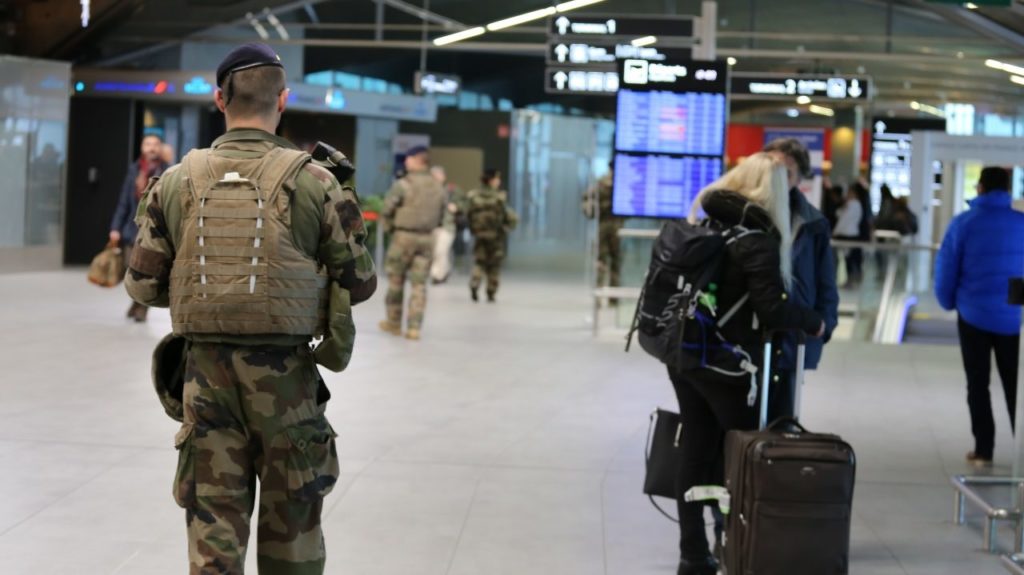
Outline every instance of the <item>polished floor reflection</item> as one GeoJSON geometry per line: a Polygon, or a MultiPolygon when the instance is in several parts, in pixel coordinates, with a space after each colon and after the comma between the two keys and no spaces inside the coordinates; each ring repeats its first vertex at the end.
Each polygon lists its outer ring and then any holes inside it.
{"type": "MultiPolygon", "coordinates": [[[[584,321],[589,305],[581,282],[510,273],[497,305],[472,304],[462,281],[431,290],[424,340],[415,344],[374,331],[383,313],[382,297],[356,309],[360,332],[354,361],[346,374],[327,376],[334,395],[327,412],[339,434],[344,476],[324,507],[329,573],[359,575],[630,575],[675,573],[675,526],[657,514],[641,494],[643,444],[649,412],[658,405],[674,407],[671,390],[660,366],[638,350],[626,356],[617,334],[593,339],[584,321]]],[[[154,312],[148,325],[129,324],[123,316],[129,302],[120,290],[108,291],[86,284],[84,271],[0,276],[0,359],[4,366],[0,384],[0,491],[0,574],[177,575],[186,572],[184,516],[171,499],[176,424],[164,416],[148,381],[151,349],[170,326],[166,312],[154,312]]],[[[860,465],[855,505],[852,575],[957,575],[1002,573],[995,558],[982,553],[977,517],[967,529],[952,526],[949,474],[963,472],[962,455],[971,447],[958,350],[951,347],[880,347],[843,343],[830,346],[824,368],[811,376],[805,398],[805,422],[809,428],[842,433],[858,450],[860,465]]],[[[998,463],[1007,470],[1011,449],[1006,411],[997,405],[998,463]]]]}

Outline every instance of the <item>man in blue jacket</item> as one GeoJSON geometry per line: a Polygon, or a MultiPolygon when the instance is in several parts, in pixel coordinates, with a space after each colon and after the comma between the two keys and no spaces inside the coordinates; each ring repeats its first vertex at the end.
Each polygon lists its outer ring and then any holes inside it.
{"type": "MultiPolygon", "coordinates": [[[[823,347],[837,326],[839,297],[836,282],[834,258],[831,246],[831,227],[824,215],[810,204],[798,187],[801,178],[812,176],[808,151],[798,139],[782,137],[767,144],[764,149],[786,165],[790,189],[790,207],[792,218],[793,248],[793,281],[789,295],[796,305],[813,309],[824,319],[826,326],[823,338],[807,337],[805,369],[816,369],[823,354],[823,347]]],[[[775,353],[772,363],[773,383],[769,405],[769,420],[794,415],[796,356],[796,336],[787,335],[776,340],[775,353]]]]}
{"type": "MultiPolygon", "coordinates": [[[[139,159],[130,165],[121,189],[118,202],[110,226],[109,239],[111,243],[122,247],[125,263],[131,261],[131,252],[138,230],[135,219],[140,199],[148,184],[150,178],[160,176],[167,167],[162,157],[163,143],[159,132],[155,130],[146,130],[143,137],[139,159]]],[[[145,322],[148,308],[133,301],[126,315],[137,322],[145,322]]]]}
{"type": "Polygon", "coordinates": [[[940,305],[947,310],[957,309],[960,344],[967,379],[968,399],[975,449],[967,454],[967,460],[977,466],[990,466],[993,460],[995,427],[989,390],[991,357],[994,353],[1012,426],[1014,425],[1021,318],[1021,309],[1008,303],[1009,278],[1020,276],[1024,270],[1024,214],[1014,211],[1011,204],[1009,171],[998,167],[987,167],[982,170],[977,187],[978,197],[970,203],[970,209],[953,219],[942,242],[936,265],[935,292],[940,305]]]}

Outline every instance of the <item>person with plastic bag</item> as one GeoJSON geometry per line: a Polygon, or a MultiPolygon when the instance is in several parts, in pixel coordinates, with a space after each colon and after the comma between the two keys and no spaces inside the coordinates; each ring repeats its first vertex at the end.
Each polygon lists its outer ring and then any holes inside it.
{"type": "MultiPolygon", "coordinates": [[[[677,494],[684,494],[696,485],[723,485],[723,445],[726,431],[757,429],[756,384],[756,366],[763,364],[762,346],[769,331],[791,329],[820,337],[825,330],[825,323],[817,311],[791,303],[787,292],[792,280],[789,186],[784,165],[765,153],[756,153],[699,193],[689,219],[696,223],[699,212],[706,214],[708,226],[730,232],[735,241],[729,241],[713,290],[714,308],[733,311],[727,323],[719,320],[718,331],[735,353],[716,356],[715,365],[683,370],[670,366],[668,371],[679,402],[682,431],[680,438],[680,467],[677,479],[677,494]]],[[[678,575],[713,575],[719,570],[706,538],[703,502],[686,503],[681,495],[678,499],[681,560],[678,575]]]]}

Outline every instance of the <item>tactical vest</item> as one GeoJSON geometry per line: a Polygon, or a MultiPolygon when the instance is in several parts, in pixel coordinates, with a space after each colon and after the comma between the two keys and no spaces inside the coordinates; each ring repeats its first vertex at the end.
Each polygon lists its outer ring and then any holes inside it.
{"type": "Polygon", "coordinates": [[[404,188],[404,194],[401,205],[397,208],[394,219],[394,227],[398,230],[424,233],[428,233],[440,226],[447,204],[447,194],[443,187],[427,172],[413,172],[403,177],[398,183],[404,188]]]}
{"type": "Polygon", "coordinates": [[[468,212],[469,226],[473,235],[480,239],[495,239],[503,235],[506,222],[506,209],[504,200],[500,192],[492,190],[475,190],[469,193],[468,204],[468,212]]]}
{"type": "Polygon", "coordinates": [[[310,159],[307,153],[277,147],[258,159],[231,159],[213,155],[210,150],[194,150],[183,159],[182,166],[189,185],[188,193],[182,193],[182,229],[170,279],[170,309],[174,334],[290,335],[318,336],[323,333],[326,320],[327,277],[315,260],[295,246],[290,228],[289,199],[286,188],[294,189],[296,177],[310,159]]]}
{"type": "Polygon", "coordinates": [[[618,217],[613,214],[613,186],[611,177],[606,176],[599,180],[597,192],[597,199],[598,203],[599,217],[602,222],[609,221],[617,221],[618,217]]]}

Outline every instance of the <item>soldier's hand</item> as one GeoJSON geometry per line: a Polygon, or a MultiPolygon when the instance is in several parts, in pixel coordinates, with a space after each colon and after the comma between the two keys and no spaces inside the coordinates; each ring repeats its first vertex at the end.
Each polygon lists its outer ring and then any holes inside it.
{"type": "Polygon", "coordinates": [[[109,240],[111,244],[116,244],[120,243],[121,237],[121,233],[115,230],[111,230],[109,234],[109,240]]]}

